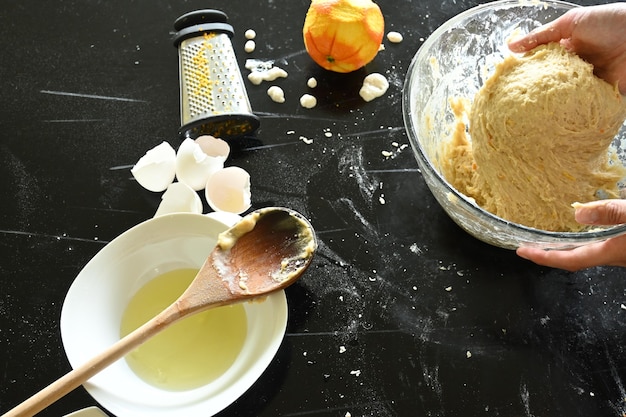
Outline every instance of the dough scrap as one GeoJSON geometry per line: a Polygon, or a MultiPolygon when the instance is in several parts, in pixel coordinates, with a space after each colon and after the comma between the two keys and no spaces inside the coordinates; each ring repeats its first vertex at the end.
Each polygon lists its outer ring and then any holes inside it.
{"type": "MultiPolygon", "coordinates": [[[[474,199],[479,206],[504,219],[538,229],[554,231],[579,231],[585,228],[575,221],[572,203],[619,197],[617,182],[626,176],[626,170],[609,147],[626,118],[626,101],[617,88],[593,75],[593,66],[555,43],[538,47],[524,55],[508,57],[496,67],[495,72],[476,95],[469,111],[469,139],[465,124],[462,120],[462,109],[455,109],[457,124],[451,137],[443,146],[442,171],[447,180],[459,191],[474,199]]],[[[458,100],[451,102],[462,108],[463,102],[458,100]]]]}

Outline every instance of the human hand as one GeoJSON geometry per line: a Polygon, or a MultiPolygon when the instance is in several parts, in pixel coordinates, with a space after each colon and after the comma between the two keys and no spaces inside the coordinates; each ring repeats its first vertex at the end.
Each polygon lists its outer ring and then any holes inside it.
{"type": "MultiPolygon", "coordinates": [[[[519,247],[516,252],[519,256],[540,265],[573,271],[595,266],[605,265],[610,266],[626,266],[626,234],[600,242],[590,244],[569,250],[546,250],[528,247],[519,247]]],[[[575,209],[575,218],[579,223],[593,225],[610,225],[626,223],[626,200],[615,199],[601,200],[583,204],[575,209]]]]}
{"type": "Polygon", "coordinates": [[[594,71],[597,76],[612,84],[617,86],[622,94],[626,94],[626,3],[613,3],[611,4],[576,8],[569,11],[557,19],[538,28],[525,35],[510,40],[508,45],[510,50],[514,52],[526,52],[540,45],[552,42],[560,42],[563,46],[594,66],[594,71]]]}

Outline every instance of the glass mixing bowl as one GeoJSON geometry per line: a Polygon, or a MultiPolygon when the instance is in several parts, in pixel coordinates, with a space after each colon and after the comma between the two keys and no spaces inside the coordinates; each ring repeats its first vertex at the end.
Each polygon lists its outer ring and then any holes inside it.
{"type": "MultiPolygon", "coordinates": [[[[480,240],[499,247],[514,249],[522,245],[551,249],[571,248],[617,236],[626,232],[626,225],[621,225],[569,233],[545,231],[510,222],[494,215],[476,205],[474,201],[455,189],[446,181],[439,168],[441,142],[449,138],[456,119],[449,102],[449,98],[465,98],[471,101],[486,79],[492,74],[496,64],[510,54],[505,41],[516,33],[525,33],[556,18],[577,5],[560,1],[536,1],[502,0],[480,5],[455,16],[433,32],[419,49],[411,62],[404,85],[402,102],[405,127],[424,180],[438,202],[452,219],[464,230],[480,240]]],[[[626,162],[626,124],[614,140],[612,145],[622,163],[626,162]]],[[[620,193],[624,196],[626,184],[620,184],[620,193]]]]}

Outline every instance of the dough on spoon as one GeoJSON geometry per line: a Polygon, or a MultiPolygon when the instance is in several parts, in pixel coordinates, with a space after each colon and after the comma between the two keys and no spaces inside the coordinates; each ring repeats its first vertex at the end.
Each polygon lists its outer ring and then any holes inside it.
{"type": "Polygon", "coordinates": [[[494,73],[475,96],[469,116],[470,143],[462,125],[457,128],[452,139],[445,146],[442,167],[445,176],[458,190],[475,199],[478,205],[504,219],[535,228],[554,231],[579,231],[584,227],[575,221],[572,203],[619,197],[617,182],[626,175],[626,171],[614,154],[609,151],[610,144],[626,118],[626,102],[617,89],[594,75],[592,66],[556,43],[541,46],[522,56],[510,56],[498,65],[494,73]]]}

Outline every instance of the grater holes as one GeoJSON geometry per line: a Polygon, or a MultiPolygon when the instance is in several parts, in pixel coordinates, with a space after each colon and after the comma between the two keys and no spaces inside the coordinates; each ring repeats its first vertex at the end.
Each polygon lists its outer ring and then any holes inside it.
{"type": "Polygon", "coordinates": [[[189,40],[185,45],[180,44],[181,70],[181,90],[184,90],[184,99],[181,103],[184,121],[188,121],[212,115],[218,115],[225,112],[244,113],[250,113],[249,103],[246,97],[243,81],[239,75],[239,70],[230,41],[224,35],[206,36],[189,40]],[[228,40],[227,45],[220,41],[222,39],[228,40]]]}

